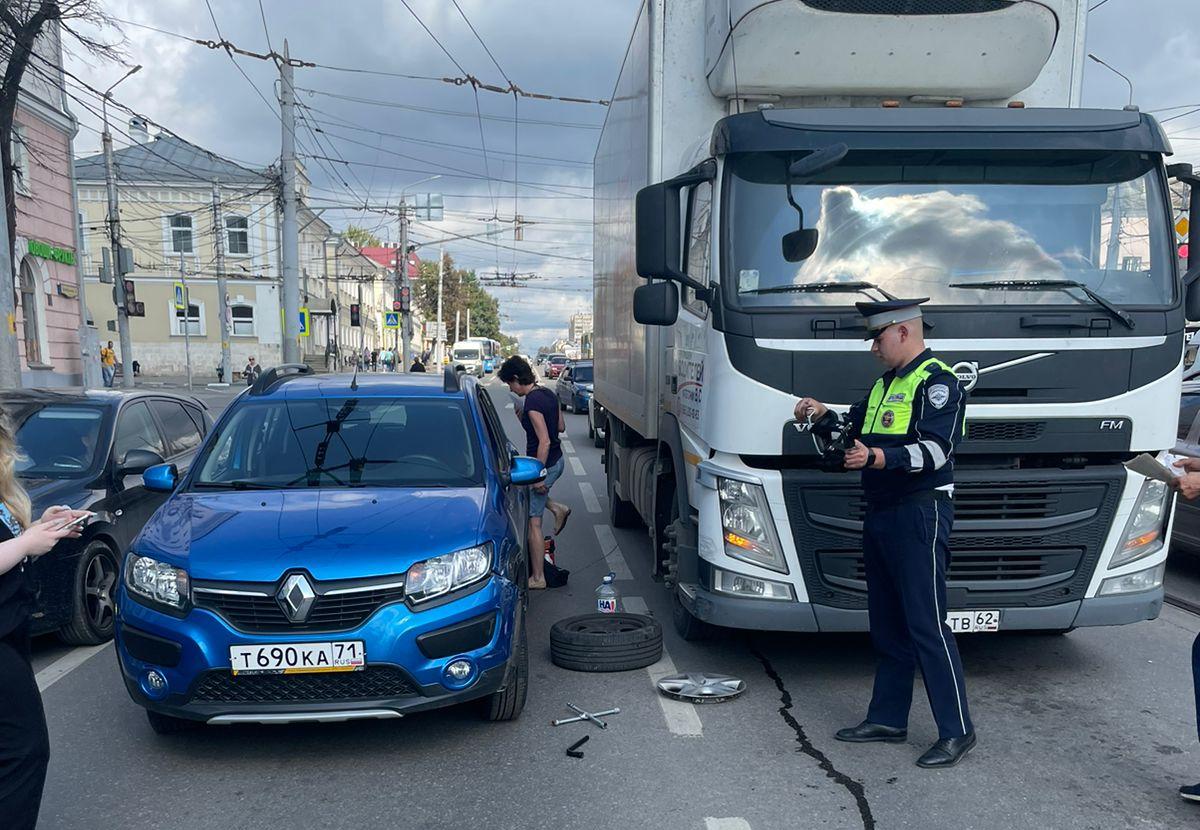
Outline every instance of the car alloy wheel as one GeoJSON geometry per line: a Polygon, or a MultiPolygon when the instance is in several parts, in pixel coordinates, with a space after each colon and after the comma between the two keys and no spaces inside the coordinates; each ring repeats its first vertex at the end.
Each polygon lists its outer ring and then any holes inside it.
{"type": "Polygon", "coordinates": [[[116,556],[105,542],[97,539],[91,541],[81,554],[76,574],[72,617],[70,622],[60,630],[60,637],[66,642],[73,645],[93,645],[105,642],[112,637],[115,611],[113,596],[116,586],[118,570],[116,556]]]}

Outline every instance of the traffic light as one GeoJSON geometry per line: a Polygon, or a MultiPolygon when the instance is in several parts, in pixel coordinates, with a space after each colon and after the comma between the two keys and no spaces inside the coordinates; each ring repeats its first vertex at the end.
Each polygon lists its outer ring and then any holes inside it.
{"type": "Polygon", "coordinates": [[[399,311],[406,313],[411,312],[411,288],[407,286],[401,286],[399,294],[399,311]]]}
{"type": "Polygon", "coordinates": [[[360,305],[356,303],[352,303],[350,306],[350,325],[353,327],[361,327],[360,305]]]}

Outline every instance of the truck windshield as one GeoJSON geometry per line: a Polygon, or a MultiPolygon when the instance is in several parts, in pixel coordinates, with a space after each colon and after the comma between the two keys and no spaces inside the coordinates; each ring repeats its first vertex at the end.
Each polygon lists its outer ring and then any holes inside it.
{"type": "Polygon", "coordinates": [[[480,351],[473,349],[455,349],[453,352],[453,358],[456,360],[480,360],[480,351]]]}
{"type": "Polygon", "coordinates": [[[804,227],[817,229],[820,238],[813,254],[801,262],[788,262],[781,251],[781,236],[798,228],[798,214],[788,203],[784,176],[791,156],[764,153],[730,156],[727,208],[730,276],[723,279],[731,299],[742,308],[846,305],[881,294],[864,285],[818,290],[826,284],[869,283],[888,294],[903,297],[928,296],[933,306],[1065,305],[1093,302],[1074,288],[1075,300],[1059,289],[1010,291],[962,285],[1003,280],[1078,282],[1117,306],[1164,306],[1175,301],[1170,228],[1153,156],[1133,152],[926,151],[858,151],[814,181],[793,185],[793,196],[804,212],[804,227]]]}

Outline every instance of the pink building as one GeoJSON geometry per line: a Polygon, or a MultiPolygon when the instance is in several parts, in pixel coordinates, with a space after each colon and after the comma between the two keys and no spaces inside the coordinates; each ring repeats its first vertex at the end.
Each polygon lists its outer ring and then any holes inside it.
{"type": "MultiPolygon", "coordinates": [[[[16,206],[16,234],[14,240],[18,340],[22,366],[23,387],[53,387],[79,385],[83,382],[82,327],[82,295],[76,263],[78,214],[75,206],[72,141],[78,126],[66,105],[62,76],[35,59],[24,75],[15,114],[13,159],[16,172],[14,186],[16,206]]],[[[49,28],[35,43],[35,51],[53,65],[61,67],[60,31],[49,28]]]]}

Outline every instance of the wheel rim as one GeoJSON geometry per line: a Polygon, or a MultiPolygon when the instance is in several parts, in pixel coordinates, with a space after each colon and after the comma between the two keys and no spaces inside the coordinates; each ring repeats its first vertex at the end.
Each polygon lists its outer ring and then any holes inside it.
{"type": "Polygon", "coordinates": [[[84,585],[86,615],[91,625],[98,631],[103,631],[112,625],[113,615],[112,588],[116,580],[115,568],[105,555],[101,553],[93,557],[87,568],[84,585]]]}
{"type": "Polygon", "coordinates": [[[647,627],[644,621],[636,617],[617,615],[603,618],[590,618],[576,621],[565,627],[570,632],[587,635],[606,635],[639,631],[647,627]]]}

